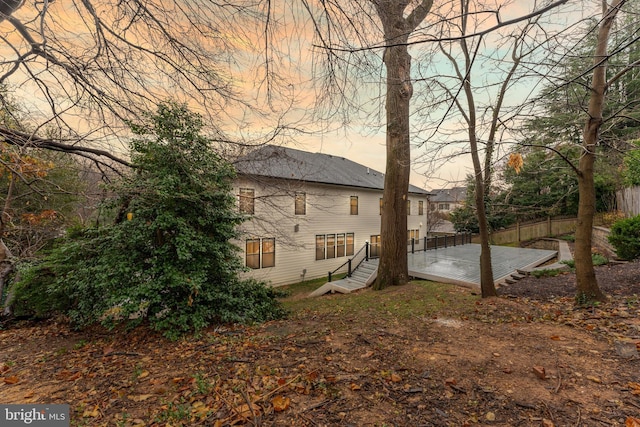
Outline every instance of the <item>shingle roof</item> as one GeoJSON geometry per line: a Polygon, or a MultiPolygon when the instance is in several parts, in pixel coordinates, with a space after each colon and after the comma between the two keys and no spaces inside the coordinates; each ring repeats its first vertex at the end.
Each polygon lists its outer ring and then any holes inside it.
{"type": "Polygon", "coordinates": [[[429,201],[433,203],[442,202],[450,202],[461,203],[466,199],[467,189],[466,187],[455,187],[448,189],[440,189],[432,190],[433,195],[429,201]]]}
{"type": "MultiPolygon", "coordinates": [[[[342,157],[327,154],[315,153],[284,147],[270,145],[266,145],[250,153],[238,161],[235,165],[239,174],[279,178],[326,184],[383,190],[384,186],[384,175],[380,172],[342,157]]],[[[409,193],[429,195],[427,191],[418,187],[409,185],[409,193]]]]}

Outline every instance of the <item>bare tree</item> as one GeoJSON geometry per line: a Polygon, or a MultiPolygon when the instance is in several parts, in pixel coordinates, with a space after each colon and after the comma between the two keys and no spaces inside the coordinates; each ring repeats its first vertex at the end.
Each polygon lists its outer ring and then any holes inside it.
{"type": "Polygon", "coordinates": [[[411,72],[411,58],[409,54],[407,44],[409,37],[427,16],[433,4],[433,0],[423,0],[405,17],[405,10],[412,3],[408,0],[397,1],[379,0],[373,2],[384,31],[385,49],[383,58],[386,74],[386,167],[381,224],[381,239],[383,243],[375,289],[382,289],[391,285],[402,285],[409,281],[406,245],[407,221],[406,215],[409,178],[411,168],[410,145],[410,100],[413,94],[413,88],[411,72]]]}
{"type": "MultiPolygon", "coordinates": [[[[111,1],[75,0],[69,2],[28,0],[24,2],[5,1],[0,4],[0,74],[0,84],[12,93],[30,112],[27,131],[19,133],[0,127],[0,136],[9,144],[34,146],[73,153],[109,164],[115,162],[126,165],[126,149],[121,141],[128,136],[127,122],[134,120],[143,112],[152,111],[158,103],[170,98],[186,103],[206,117],[210,128],[222,143],[230,142],[224,135],[223,127],[229,130],[244,110],[258,111],[256,98],[261,90],[248,83],[246,90],[241,87],[251,73],[244,74],[239,70],[252,67],[262,50],[256,30],[264,27],[264,4],[229,0],[217,2],[180,0],[172,3],[156,0],[111,1]]],[[[275,64],[270,71],[264,71],[274,85],[277,68],[275,64]]],[[[271,95],[288,98],[290,94],[285,90],[271,95]]]]}
{"type": "Polygon", "coordinates": [[[606,297],[598,285],[595,274],[591,252],[593,220],[596,202],[595,198],[594,167],[600,130],[603,124],[603,114],[607,90],[615,81],[638,65],[638,62],[629,65],[608,80],[606,75],[607,63],[610,57],[608,50],[611,31],[619,12],[628,0],[614,0],[610,5],[602,1],[602,18],[598,26],[595,50],[593,56],[593,73],[591,83],[587,117],[582,137],[582,147],[583,151],[578,164],[578,180],[579,194],[578,221],[576,229],[575,262],[576,269],[577,301],[583,303],[595,301],[605,301],[606,297]]]}
{"type": "Polygon", "coordinates": [[[430,130],[428,139],[437,139],[439,135],[445,135],[446,144],[431,149],[432,155],[450,144],[446,121],[450,121],[454,116],[459,118],[458,127],[464,129],[464,141],[462,151],[471,155],[473,170],[475,205],[481,243],[480,267],[482,297],[496,296],[491,258],[490,229],[487,217],[487,200],[491,190],[497,151],[500,144],[514,143],[510,136],[510,128],[517,122],[519,113],[527,101],[521,97],[509,104],[508,97],[522,80],[531,77],[529,72],[535,54],[549,33],[542,25],[543,12],[550,10],[564,2],[551,3],[521,18],[508,28],[503,28],[507,21],[501,18],[504,3],[472,0],[462,0],[449,4],[437,12],[446,19],[441,20],[437,46],[439,52],[433,51],[433,55],[440,54],[446,59],[453,73],[446,75],[436,69],[433,73],[430,69],[420,70],[430,84],[433,92],[429,99],[430,105],[420,109],[422,114],[427,113],[435,127],[430,130]],[[496,33],[486,32],[486,28],[494,28],[496,33]],[[444,110],[445,114],[439,119],[434,118],[444,110]]]}

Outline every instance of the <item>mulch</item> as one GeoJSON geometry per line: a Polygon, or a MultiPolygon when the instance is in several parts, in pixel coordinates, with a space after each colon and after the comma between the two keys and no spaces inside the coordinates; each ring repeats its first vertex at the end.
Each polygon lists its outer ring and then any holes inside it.
{"type": "MultiPolygon", "coordinates": [[[[565,272],[553,277],[540,277],[528,276],[512,285],[503,287],[499,290],[500,296],[519,297],[542,301],[546,301],[561,297],[573,297],[576,293],[576,278],[574,272],[565,272]]],[[[631,262],[615,263],[595,267],[597,283],[608,296],[622,296],[631,297],[635,295],[640,297],[640,260],[631,262]]]]}

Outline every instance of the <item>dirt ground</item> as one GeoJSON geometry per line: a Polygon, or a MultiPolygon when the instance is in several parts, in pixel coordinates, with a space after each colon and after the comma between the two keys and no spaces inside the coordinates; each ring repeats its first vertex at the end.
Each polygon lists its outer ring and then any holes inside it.
{"type": "Polygon", "coordinates": [[[228,425],[307,426],[640,426],[640,262],[596,268],[600,285],[612,297],[609,303],[587,308],[576,308],[573,304],[575,277],[571,273],[549,278],[527,278],[500,290],[501,297],[483,300],[463,288],[418,282],[382,291],[365,290],[351,295],[328,295],[309,302],[294,295],[286,301],[292,312],[290,319],[249,327],[221,327],[208,329],[199,336],[171,342],[143,328],[132,331],[71,331],[64,322],[11,325],[0,331],[0,403],[70,403],[73,426],[224,426],[228,425]]]}

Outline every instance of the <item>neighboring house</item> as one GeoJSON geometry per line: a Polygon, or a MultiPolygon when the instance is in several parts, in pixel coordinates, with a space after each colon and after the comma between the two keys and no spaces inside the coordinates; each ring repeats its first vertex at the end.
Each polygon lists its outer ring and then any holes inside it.
{"type": "MultiPolygon", "coordinates": [[[[380,238],[381,212],[384,178],[382,173],[341,157],[267,145],[253,152],[236,163],[238,177],[234,185],[239,211],[251,216],[241,227],[243,239],[239,244],[244,253],[245,265],[252,270],[247,275],[279,285],[321,277],[343,264],[369,241],[373,255],[379,252],[382,243],[380,238]]],[[[407,237],[418,239],[425,236],[428,208],[428,191],[410,185],[408,201],[409,210],[407,237]]]]}
{"type": "Polygon", "coordinates": [[[430,200],[430,210],[437,212],[448,213],[463,205],[466,198],[467,191],[466,187],[455,187],[450,189],[442,189],[432,190],[430,200]]]}

